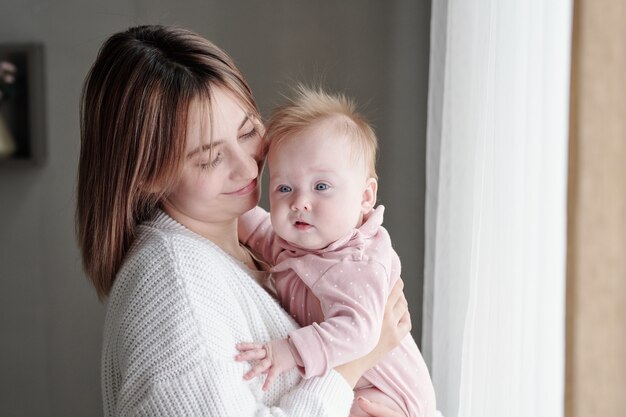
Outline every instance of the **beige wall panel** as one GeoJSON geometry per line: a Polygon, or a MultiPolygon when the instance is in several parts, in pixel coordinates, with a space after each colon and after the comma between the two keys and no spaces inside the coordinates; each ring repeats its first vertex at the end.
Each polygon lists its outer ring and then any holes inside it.
{"type": "Polygon", "coordinates": [[[573,36],[570,165],[568,240],[567,372],[566,379],[566,415],[570,417],[622,417],[626,415],[626,3],[622,0],[576,0],[574,7],[574,32],[573,36]]]}

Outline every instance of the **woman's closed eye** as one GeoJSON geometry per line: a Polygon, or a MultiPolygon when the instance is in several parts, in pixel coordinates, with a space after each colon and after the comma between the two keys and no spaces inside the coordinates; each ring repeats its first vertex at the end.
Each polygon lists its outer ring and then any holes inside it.
{"type": "Polygon", "coordinates": [[[201,162],[197,165],[203,170],[208,170],[217,166],[222,160],[222,153],[218,151],[216,155],[211,161],[201,162]]]}
{"type": "Polygon", "coordinates": [[[255,137],[258,136],[258,132],[257,128],[253,126],[248,132],[241,135],[239,137],[240,140],[247,140],[255,137]]]}

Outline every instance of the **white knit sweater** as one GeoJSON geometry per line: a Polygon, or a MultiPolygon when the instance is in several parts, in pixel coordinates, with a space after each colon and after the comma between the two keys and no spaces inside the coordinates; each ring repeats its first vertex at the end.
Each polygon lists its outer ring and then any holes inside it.
{"type": "Polygon", "coordinates": [[[353,398],[353,392],[344,379],[333,370],[325,377],[302,380],[296,370],[280,376],[267,393],[261,390],[263,376],[247,382],[242,377],[250,365],[234,361],[236,343],[244,341],[262,342],[286,337],[297,325],[271,296],[234,260],[211,242],[185,228],[161,211],[154,220],[139,227],[137,237],[115,281],[108,303],[103,342],[102,377],[105,416],[317,416],[347,417],[353,398]]]}

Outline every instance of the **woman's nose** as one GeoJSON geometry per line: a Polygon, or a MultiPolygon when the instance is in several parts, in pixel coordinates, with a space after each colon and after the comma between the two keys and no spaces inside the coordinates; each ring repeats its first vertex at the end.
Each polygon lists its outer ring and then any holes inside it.
{"type": "Polygon", "coordinates": [[[250,179],[256,178],[258,175],[258,162],[255,154],[250,154],[241,149],[240,151],[235,153],[235,166],[233,170],[233,176],[237,178],[250,179]]]}

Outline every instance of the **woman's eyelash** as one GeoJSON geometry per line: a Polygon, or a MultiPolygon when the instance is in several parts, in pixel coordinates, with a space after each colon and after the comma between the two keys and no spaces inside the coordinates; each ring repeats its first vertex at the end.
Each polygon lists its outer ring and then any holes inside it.
{"type": "MultiPolygon", "coordinates": [[[[200,163],[199,165],[202,170],[208,170],[215,167],[216,166],[221,162],[222,158],[222,154],[218,153],[216,157],[210,162],[208,162],[200,163]]],[[[250,131],[241,135],[240,138],[241,139],[245,140],[253,137],[257,135],[257,128],[253,127],[250,131]]]]}
{"type": "Polygon", "coordinates": [[[257,132],[256,126],[255,128],[254,126],[250,131],[240,136],[241,139],[247,139],[256,136],[257,132]]]}
{"type": "Polygon", "coordinates": [[[210,162],[204,163],[199,164],[201,169],[203,170],[207,170],[216,166],[221,162],[222,158],[222,154],[218,153],[216,157],[210,162]]]}
{"type": "Polygon", "coordinates": [[[215,167],[220,161],[221,163],[222,158],[222,154],[220,153],[217,154],[217,155],[210,164],[211,167],[215,167]]]}

